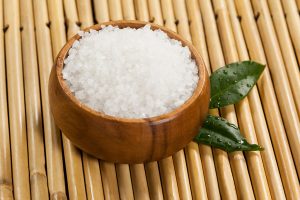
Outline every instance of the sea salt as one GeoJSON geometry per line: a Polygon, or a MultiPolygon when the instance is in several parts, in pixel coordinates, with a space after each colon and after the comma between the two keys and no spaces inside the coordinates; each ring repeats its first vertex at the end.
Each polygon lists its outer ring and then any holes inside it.
{"type": "Polygon", "coordinates": [[[63,71],[63,76],[71,91],[79,101],[96,111],[102,112],[111,116],[126,118],[141,118],[152,117],[167,113],[175,109],[185,103],[192,95],[197,85],[199,79],[197,66],[191,57],[191,53],[187,47],[183,47],[181,42],[170,38],[161,30],[151,30],[149,25],[138,29],[126,28],[120,29],[117,27],[107,26],[99,31],[92,30],[89,32],[79,32],[81,39],[75,41],[65,60],[65,65],[63,71]]]}

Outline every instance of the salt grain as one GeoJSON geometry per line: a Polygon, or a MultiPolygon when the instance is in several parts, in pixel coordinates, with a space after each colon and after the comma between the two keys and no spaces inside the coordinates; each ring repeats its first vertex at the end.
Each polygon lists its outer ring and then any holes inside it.
{"type": "Polygon", "coordinates": [[[197,85],[199,77],[197,67],[188,48],[182,46],[181,42],[170,38],[161,30],[151,30],[149,24],[144,27],[139,29],[125,28],[120,30],[118,27],[106,26],[101,31],[79,32],[81,39],[75,42],[69,52],[68,56],[65,60],[65,65],[63,71],[63,76],[71,90],[77,99],[91,108],[95,110],[112,116],[126,118],[141,118],[157,116],[171,111],[185,103],[192,95],[197,85]]]}

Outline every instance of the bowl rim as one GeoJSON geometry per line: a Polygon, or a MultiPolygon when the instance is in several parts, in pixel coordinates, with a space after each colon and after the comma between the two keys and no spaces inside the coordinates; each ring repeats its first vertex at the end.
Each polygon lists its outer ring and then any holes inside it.
{"type": "Polygon", "coordinates": [[[173,119],[180,114],[196,101],[198,97],[202,94],[206,85],[208,77],[205,65],[203,60],[196,48],[191,43],[175,32],[169,29],[159,25],[152,23],[135,20],[120,20],[116,21],[111,21],[98,24],[83,29],[84,33],[92,29],[97,31],[102,29],[105,26],[120,26],[118,25],[124,26],[121,28],[129,27],[134,28],[138,27],[139,28],[149,24],[151,29],[155,30],[159,29],[166,33],[170,38],[177,40],[181,42],[183,46],[187,46],[191,52],[191,56],[195,61],[198,68],[198,73],[199,79],[196,87],[191,97],[183,104],[175,109],[169,112],[157,116],[146,118],[127,118],[117,117],[105,114],[105,113],[94,110],[87,105],[78,100],[73,94],[70,89],[63,77],[62,72],[64,65],[64,60],[68,54],[69,50],[72,46],[75,41],[81,38],[78,33],[69,39],[63,47],[57,56],[56,61],[54,65],[59,84],[63,91],[67,96],[78,108],[82,109],[86,112],[91,114],[97,117],[106,118],[104,119],[115,121],[127,123],[142,123],[147,122],[153,124],[162,123],[173,119]]]}

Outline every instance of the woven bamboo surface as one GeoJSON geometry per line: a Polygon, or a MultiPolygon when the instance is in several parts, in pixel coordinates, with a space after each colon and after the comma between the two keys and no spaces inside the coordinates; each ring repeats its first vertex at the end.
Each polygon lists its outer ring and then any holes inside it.
{"type": "Polygon", "coordinates": [[[188,199],[300,199],[299,179],[300,175],[300,78],[299,74],[300,54],[300,0],[137,0],[0,0],[0,38],[0,199],[96,199],[188,199]],[[68,38],[81,29],[102,22],[121,19],[140,20],[164,25],[192,42],[202,55],[209,72],[214,71],[225,64],[241,60],[253,60],[267,64],[267,69],[248,97],[235,106],[229,106],[220,110],[211,110],[212,114],[223,116],[233,123],[238,124],[246,138],[252,143],[258,143],[266,148],[263,152],[229,153],[192,142],[183,150],[161,161],[134,165],[108,163],[94,158],[75,148],[66,137],[62,135],[54,124],[49,107],[47,87],[49,74],[55,57],[68,38]]]}

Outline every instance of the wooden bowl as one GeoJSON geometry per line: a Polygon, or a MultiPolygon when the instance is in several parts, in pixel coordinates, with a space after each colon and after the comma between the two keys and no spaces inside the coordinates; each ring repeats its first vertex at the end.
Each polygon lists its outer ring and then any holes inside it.
{"type": "MultiPolygon", "coordinates": [[[[184,46],[188,46],[195,61],[199,69],[199,74],[200,78],[196,89],[192,97],[181,106],[172,112],[155,117],[149,118],[133,119],[119,118],[106,115],[100,112],[95,111],[83,104],[73,95],[62,77],[62,70],[64,66],[64,61],[74,41],[80,39],[79,34],[72,37],[62,49],[58,55],[50,76],[49,85],[49,90],[50,104],[54,119],[57,125],[62,131],[71,141],[75,145],[86,152],[100,159],[113,162],[124,163],[138,163],[157,160],[167,157],[186,146],[193,138],[197,133],[202,122],[207,117],[210,95],[210,91],[209,78],[203,60],[195,48],[187,41],[177,34],[163,27],[150,23],[152,29],[160,29],[166,33],[171,38],[181,41],[184,46]]],[[[127,27],[138,28],[142,27],[148,23],[136,21],[116,21],[93,26],[87,29],[101,30],[101,25],[108,25],[117,26],[121,28],[127,27]]]]}

